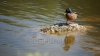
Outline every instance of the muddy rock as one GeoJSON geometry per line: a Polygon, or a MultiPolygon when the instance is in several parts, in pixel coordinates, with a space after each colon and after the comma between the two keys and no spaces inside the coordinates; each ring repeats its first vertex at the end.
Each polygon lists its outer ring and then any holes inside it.
{"type": "Polygon", "coordinates": [[[86,30],[86,28],[84,26],[76,24],[73,24],[73,26],[69,25],[54,25],[42,26],[41,31],[45,33],[54,34],[56,33],[67,32],[80,31],[86,30]]]}

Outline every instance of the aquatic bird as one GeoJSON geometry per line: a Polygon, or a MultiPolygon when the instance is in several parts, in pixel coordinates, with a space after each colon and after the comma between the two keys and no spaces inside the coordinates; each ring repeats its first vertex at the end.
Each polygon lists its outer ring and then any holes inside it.
{"type": "Polygon", "coordinates": [[[76,12],[72,12],[71,8],[67,8],[65,12],[65,16],[67,20],[66,24],[68,25],[73,23],[77,17],[77,16],[76,12]]]}

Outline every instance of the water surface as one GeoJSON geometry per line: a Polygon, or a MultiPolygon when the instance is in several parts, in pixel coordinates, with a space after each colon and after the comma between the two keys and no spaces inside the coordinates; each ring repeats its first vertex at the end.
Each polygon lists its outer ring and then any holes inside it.
{"type": "Polygon", "coordinates": [[[21,1],[13,0],[0,0],[0,56],[67,56],[100,56],[100,12],[99,14],[100,8],[100,0],[79,0],[75,1],[67,0],[40,0],[20,0],[21,1]],[[68,8],[68,7],[72,8],[72,10],[77,12],[78,16],[78,18],[75,22],[81,25],[91,26],[97,29],[88,28],[92,30],[90,30],[85,34],[76,32],[74,33],[64,34],[60,36],[61,35],[52,35],[46,34],[40,31],[41,26],[53,24],[58,23],[62,23],[66,22],[65,18],[63,14],[64,14],[66,8],[68,8]]]}

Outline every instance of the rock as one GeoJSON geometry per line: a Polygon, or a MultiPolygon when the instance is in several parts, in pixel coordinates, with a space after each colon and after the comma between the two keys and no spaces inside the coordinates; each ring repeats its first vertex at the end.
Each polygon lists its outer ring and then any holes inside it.
{"type": "Polygon", "coordinates": [[[68,32],[81,31],[85,31],[86,29],[84,26],[76,24],[73,24],[73,26],[71,25],[56,25],[58,24],[54,25],[42,26],[41,31],[45,33],[53,34],[57,34],[63,32],[68,32]]]}

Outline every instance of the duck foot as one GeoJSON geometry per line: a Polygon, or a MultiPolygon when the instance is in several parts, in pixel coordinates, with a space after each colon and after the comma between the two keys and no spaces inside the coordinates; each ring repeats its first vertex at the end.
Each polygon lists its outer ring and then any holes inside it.
{"type": "Polygon", "coordinates": [[[73,23],[66,23],[66,25],[74,26],[73,25],[75,24],[73,23]]]}

